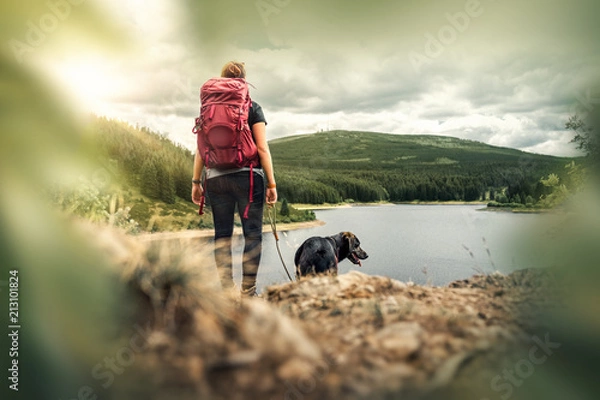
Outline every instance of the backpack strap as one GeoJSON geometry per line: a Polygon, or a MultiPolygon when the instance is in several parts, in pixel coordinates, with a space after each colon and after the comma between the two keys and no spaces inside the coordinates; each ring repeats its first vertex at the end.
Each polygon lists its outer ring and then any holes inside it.
{"type": "MultiPolygon", "coordinates": [[[[249,198],[249,202],[246,207],[243,215],[244,219],[248,219],[249,215],[249,211],[251,204],[253,201],[254,182],[253,167],[253,163],[250,163],[250,179],[249,198]]],[[[246,103],[246,112],[249,112],[251,105],[251,98],[248,92],[246,103]]],[[[241,115],[240,116],[238,129],[243,129],[242,124],[242,120],[241,115]]],[[[240,144],[240,158],[241,156],[241,142],[240,144]]],[[[242,110],[240,108],[240,114],[241,114],[242,110]]],[[[246,119],[246,125],[248,122],[246,119]]],[[[251,130],[251,127],[247,127],[251,130]]],[[[241,141],[241,136],[240,139],[241,141]]]]}
{"type": "Polygon", "coordinates": [[[206,185],[203,185],[203,193],[201,197],[198,213],[198,215],[204,215],[205,196],[206,185]]]}
{"type": "MultiPolygon", "coordinates": [[[[208,180],[206,176],[206,172],[205,170],[202,181],[202,185],[203,191],[201,196],[198,214],[200,215],[204,215],[204,208],[207,189],[208,180]]],[[[208,149],[205,154],[205,168],[206,168],[209,156],[208,149]]]]}

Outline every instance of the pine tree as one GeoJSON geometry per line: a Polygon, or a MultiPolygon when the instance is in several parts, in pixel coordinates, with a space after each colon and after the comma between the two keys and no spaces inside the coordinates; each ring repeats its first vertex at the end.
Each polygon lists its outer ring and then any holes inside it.
{"type": "Polygon", "coordinates": [[[158,170],[156,164],[153,159],[148,159],[142,164],[141,179],[141,186],[142,194],[153,199],[158,199],[160,196],[160,184],[158,180],[158,170]]]}
{"type": "Polygon", "coordinates": [[[159,195],[160,200],[168,204],[174,204],[176,200],[175,183],[169,170],[163,165],[161,166],[163,167],[158,169],[159,195]]]}
{"type": "Polygon", "coordinates": [[[290,214],[289,206],[288,203],[287,199],[284,198],[282,202],[280,213],[281,216],[289,216],[290,214]]]}

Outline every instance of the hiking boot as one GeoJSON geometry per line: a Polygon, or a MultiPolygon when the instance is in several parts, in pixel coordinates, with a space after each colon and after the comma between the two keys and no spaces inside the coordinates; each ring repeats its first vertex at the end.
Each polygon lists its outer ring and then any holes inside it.
{"type": "Polygon", "coordinates": [[[256,291],[256,285],[254,285],[246,289],[242,288],[240,294],[241,292],[241,297],[244,298],[258,297],[258,295],[256,291]]]}

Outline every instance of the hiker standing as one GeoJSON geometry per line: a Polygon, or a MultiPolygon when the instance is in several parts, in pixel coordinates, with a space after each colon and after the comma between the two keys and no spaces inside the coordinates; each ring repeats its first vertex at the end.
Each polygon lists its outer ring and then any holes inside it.
{"type": "Polygon", "coordinates": [[[244,64],[232,61],[223,66],[220,78],[214,78],[206,82],[201,89],[201,111],[194,130],[198,137],[198,146],[194,161],[192,187],[192,201],[199,205],[202,214],[205,191],[210,201],[215,229],[214,254],[221,285],[225,289],[233,288],[232,257],[232,238],[236,206],[241,219],[244,236],[242,296],[253,296],[256,292],[256,280],[262,249],[262,233],[264,202],[271,205],[278,200],[271,156],[266,137],[266,121],[261,106],[250,100],[244,64]],[[200,180],[205,169],[204,181],[200,180]]]}

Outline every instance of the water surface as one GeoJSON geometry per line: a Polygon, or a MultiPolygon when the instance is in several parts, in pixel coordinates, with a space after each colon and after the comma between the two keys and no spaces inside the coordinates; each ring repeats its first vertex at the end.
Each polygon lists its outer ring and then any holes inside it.
{"type": "MultiPolygon", "coordinates": [[[[363,266],[359,267],[346,260],[339,263],[339,273],[357,270],[368,274],[386,276],[403,281],[410,281],[420,284],[444,285],[452,281],[469,277],[477,273],[490,273],[497,271],[508,273],[518,269],[543,266],[537,264],[535,257],[516,251],[515,242],[523,241],[523,232],[528,231],[531,225],[544,216],[537,214],[521,214],[480,211],[482,205],[390,205],[386,206],[366,206],[315,211],[317,219],[324,221],[325,225],[285,232],[285,225],[279,225],[281,251],[290,273],[294,277],[294,253],[303,241],[312,236],[328,236],[343,231],[350,231],[359,237],[363,248],[370,256],[362,262],[363,266]]],[[[274,236],[265,232],[262,259],[258,277],[259,290],[270,284],[289,281],[277,253],[274,236]]],[[[241,277],[241,256],[243,241],[238,235],[234,240],[234,280],[239,284],[241,277]]]]}

